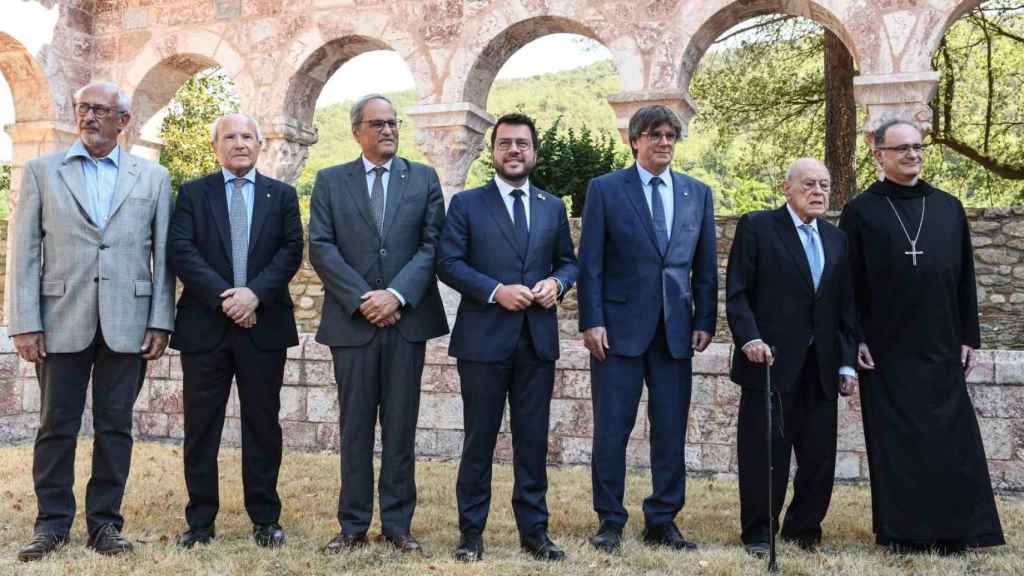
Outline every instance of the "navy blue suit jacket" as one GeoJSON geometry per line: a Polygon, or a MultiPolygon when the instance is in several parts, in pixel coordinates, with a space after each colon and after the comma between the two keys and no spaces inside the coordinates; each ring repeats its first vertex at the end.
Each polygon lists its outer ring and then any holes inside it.
{"type": "Polygon", "coordinates": [[[488,300],[498,284],[521,284],[529,288],[545,278],[556,277],[561,283],[564,295],[576,279],[576,262],[565,207],[560,199],[532,186],[530,192],[529,242],[525,260],[518,252],[514,239],[513,223],[493,179],[488,185],[456,194],[452,198],[440,238],[438,252],[438,277],[461,294],[462,298],[450,340],[449,355],[460,359],[479,362],[495,362],[505,360],[512,355],[524,324],[529,328],[537,356],[545,360],[555,360],[559,355],[558,329],[556,307],[546,309],[536,304],[520,312],[512,312],[488,300]]]}
{"type": "MultiPolygon", "coordinates": [[[[185,288],[177,304],[175,330],[169,346],[185,353],[211,352],[220,342],[233,322],[222,310],[220,294],[233,286],[231,235],[223,174],[219,172],[185,183],[180,187],[168,234],[168,261],[185,288]]],[[[282,349],[298,344],[297,331],[288,284],[302,263],[303,235],[296,190],[291,186],[257,172],[247,266],[247,285],[259,298],[256,325],[247,331],[255,346],[262,350],[282,349]]]]}
{"type": "Polygon", "coordinates": [[[649,347],[660,319],[664,320],[668,348],[673,358],[686,359],[692,357],[691,332],[698,329],[714,335],[717,317],[717,268],[713,194],[709,187],[695,179],[673,172],[674,214],[669,245],[665,256],[659,251],[650,210],[644,196],[636,165],[592,179],[587,192],[579,254],[580,267],[578,291],[580,331],[601,326],[606,328],[611,354],[632,357],[642,355],[649,347]]]}

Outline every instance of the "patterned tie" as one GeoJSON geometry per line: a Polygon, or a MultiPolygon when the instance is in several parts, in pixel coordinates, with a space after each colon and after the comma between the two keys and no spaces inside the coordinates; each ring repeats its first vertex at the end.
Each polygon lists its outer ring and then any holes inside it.
{"type": "Polygon", "coordinates": [[[242,190],[246,182],[245,178],[236,178],[231,181],[232,189],[229,214],[230,218],[233,278],[235,287],[245,287],[247,280],[247,257],[249,241],[247,210],[242,190]]]}
{"type": "Polygon", "coordinates": [[[663,203],[658,188],[664,182],[656,176],[650,179],[651,193],[651,202],[653,222],[656,236],[660,253],[664,256],[667,251],[669,240],[668,231],[663,203]]]}
{"type": "Polygon", "coordinates": [[[528,243],[528,231],[527,220],[523,198],[525,192],[520,189],[516,189],[510,192],[514,199],[514,217],[513,221],[514,225],[516,243],[521,256],[525,257],[528,243]]]}
{"type": "Polygon", "coordinates": [[[379,235],[383,236],[383,224],[386,199],[386,194],[383,185],[383,174],[388,170],[382,166],[375,166],[372,171],[374,172],[375,176],[370,196],[370,204],[379,235]]]}
{"type": "Polygon", "coordinates": [[[805,252],[811,269],[814,288],[817,289],[819,285],[822,272],[822,264],[817,245],[817,234],[813,227],[808,224],[802,224],[799,228],[804,234],[808,241],[804,245],[805,252]]]}

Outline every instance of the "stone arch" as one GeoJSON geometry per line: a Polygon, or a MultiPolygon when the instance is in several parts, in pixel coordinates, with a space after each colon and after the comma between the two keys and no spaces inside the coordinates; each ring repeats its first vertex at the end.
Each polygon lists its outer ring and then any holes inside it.
{"type": "Polygon", "coordinates": [[[0,32],[0,71],[8,84],[13,98],[16,122],[26,122],[54,120],[55,110],[54,102],[49,81],[39,62],[33,57],[22,43],[7,33],[0,32]]]}
{"type": "Polygon", "coordinates": [[[725,2],[722,7],[701,23],[689,40],[680,60],[679,88],[688,95],[690,81],[702,58],[708,49],[721,34],[738,24],[751,18],[773,14],[786,14],[803,17],[813,20],[831,31],[843,42],[853,59],[855,67],[859,68],[860,62],[856,41],[844,24],[831,10],[820,2],[798,3],[808,8],[802,11],[794,9],[794,3],[783,0],[753,0],[744,2],[734,1],[725,2]]]}
{"type": "Polygon", "coordinates": [[[950,29],[955,23],[974,9],[985,3],[985,0],[965,0],[956,3],[951,9],[945,17],[940,26],[933,27],[926,40],[926,54],[930,57],[937,51],[942,40],[950,29]]]}
{"type": "Polygon", "coordinates": [[[500,69],[511,56],[527,44],[544,36],[559,33],[575,34],[592,39],[609,48],[618,71],[623,70],[622,53],[611,49],[610,44],[594,29],[577,20],[561,16],[547,15],[533,17],[520,20],[497,32],[475,56],[461,88],[460,99],[485,109],[490,89],[500,69]]]}

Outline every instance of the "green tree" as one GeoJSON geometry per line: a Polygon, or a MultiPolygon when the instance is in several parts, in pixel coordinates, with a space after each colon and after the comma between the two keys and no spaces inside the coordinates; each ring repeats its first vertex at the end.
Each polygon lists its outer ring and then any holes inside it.
{"type": "Polygon", "coordinates": [[[218,67],[198,73],[181,86],[168,106],[168,112],[161,125],[161,137],[164,143],[160,157],[160,164],[167,168],[171,174],[172,186],[175,191],[184,182],[214,172],[218,165],[210,143],[210,126],[215,119],[224,114],[239,111],[239,102],[230,79],[218,67]]]}

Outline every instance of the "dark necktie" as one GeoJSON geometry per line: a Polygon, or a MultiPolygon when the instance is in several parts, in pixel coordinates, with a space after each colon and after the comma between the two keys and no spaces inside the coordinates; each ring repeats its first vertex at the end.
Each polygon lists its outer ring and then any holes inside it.
{"type": "Polygon", "coordinates": [[[660,253],[664,256],[667,251],[669,240],[668,231],[663,203],[658,188],[663,182],[659,177],[655,176],[650,180],[651,192],[651,202],[653,223],[660,253]]]}
{"type": "Polygon", "coordinates": [[[383,227],[384,214],[386,201],[386,194],[383,185],[382,176],[388,170],[382,166],[375,166],[373,169],[375,176],[370,196],[370,203],[376,226],[379,235],[383,235],[382,227],[383,227]]]}
{"type": "Polygon", "coordinates": [[[231,235],[232,253],[232,266],[234,287],[246,287],[247,277],[247,257],[249,236],[247,210],[242,190],[246,180],[242,178],[236,178],[231,181],[232,189],[229,214],[231,235]]]}
{"type": "Polygon", "coordinates": [[[524,199],[525,192],[520,189],[514,189],[511,193],[514,199],[513,219],[516,243],[521,256],[525,257],[528,243],[528,230],[524,199]]]}

